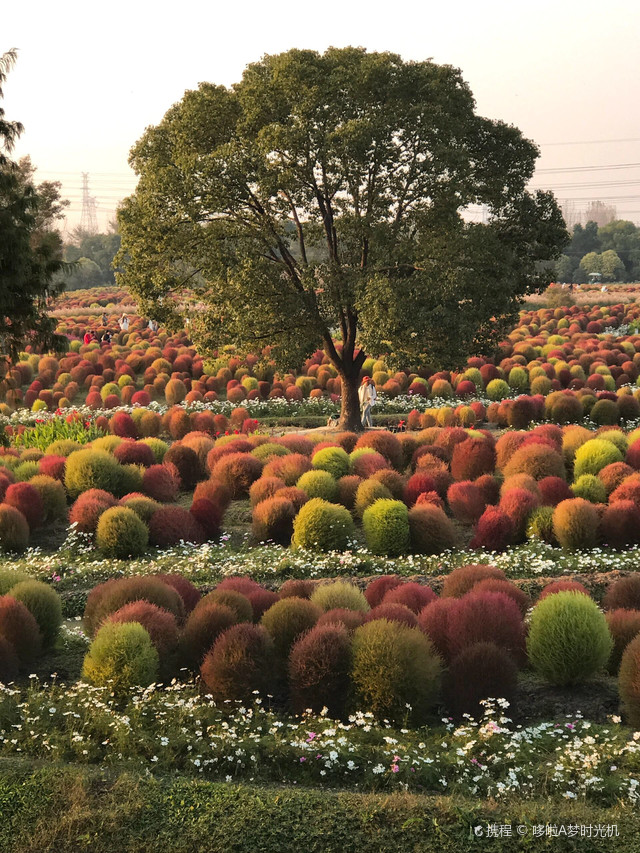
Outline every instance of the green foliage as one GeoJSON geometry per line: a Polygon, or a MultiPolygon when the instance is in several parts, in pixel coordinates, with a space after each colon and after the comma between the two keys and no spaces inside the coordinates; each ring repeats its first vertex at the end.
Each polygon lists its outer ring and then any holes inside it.
{"type": "Polygon", "coordinates": [[[5,552],[13,552],[20,553],[27,549],[29,539],[29,526],[23,514],[18,510],[12,506],[5,504],[0,504],[0,549],[5,552]]]}
{"type": "Polygon", "coordinates": [[[122,478],[122,469],[116,459],[109,452],[102,450],[88,449],[74,452],[68,456],[65,471],[65,486],[69,495],[73,499],[77,498],[81,493],[92,488],[102,489],[113,494],[125,494],[120,489],[122,478]]]}
{"type": "Polygon", "coordinates": [[[362,521],[368,549],[375,554],[384,554],[388,556],[398,556],[408,552],[410,547],[410,538],[408,508],[404,502],[390,499],[379,499],[365,510],[362,521]]]}
{"type": "Polygon", "coordinates": [[[499,401],[507,398],[510,394],[510,389],[508,384],[502,379],[497,378],[490,381],[487,385],[486,390],[486,394],[489,399],[495,401],[499,401]]]}
{"type": "Polygon", "coordinates": [[[575,496],[585,499],[592,503],[607,503],[607,494],[606,489],[601,479],[594,475],[590,474],[583,474],[572,484],[571,489],[575,496]]]}
{"type": "Polygon", "coordinates": [[[557,543],[553,527],[553,518],[554,508],[550,506],[544,506],[534,509],[528,520],[526,534],[528,540],[538,540],[553,545],[557,543]]]}
{"type": "Polygon", "coordinates": [[[418,629],[382,619],[370,622],[356,629],[353,639],[353,658],[352,679],[356,696],[356,707],[370,711],[378,718],[384,718],[400,722],[409,717],[415,722],[424,723],[433,709],[439,693],[441,664],[429,639],[418,629]]]}
{"type": "Polygon", "coordinates": [[[97,633],[84,660],[82,676],[92,683],[101,686],[110,685],[116,695],[124,697],[133,686],[147,686],[156,680],[159,668],[159,658],[148,632],[137,622],[124,623],[106,622],[97,633]]]}
{"type": "Polygon", "coordinates": [[[337,581],[329,583],[323,583],[317,586],[311,596],[311,601],[325,612],[337,609],[345,609],[365,613],[370,609],[367,601],[361,590],[353,584],[346,581],[337,581]]]}
{"type": "Polygon", "coordinates": [[[595,438],[587,441],[576,450],[574,460],[574,476],[577,480],[582,474],[590,474],[597,475],[604,467],[615,462],[623,461],[623,455],[613,442],[600,438],[595,438]]]}
{"type": "Polygon", "coordinates": [[[133,510],[126,507],[117,506],[108,509],[100,515],[96,531],[96,545],[108,556],[120,558],[141,556],[147,548],[149,535],[147,526],[133,510]]]}
{"type": "Polygon", "coordinates": [[[327,447],[318,451],[312,458],[312,464],[314,468],[326,471],[336,480],[348,474],[350,465],[350,457],[342,447],[327,447]]]}
{"type": "Polygon", "coordinates": [[[570,685],[589,679],[606,665],[613,646],[611,635],[604,615],[593,600],[580,592],[564,591],[547,596],[538,602],[532,612],[527,640],[527,652],[532,667],[553,685],[570,685]]]}
{"type": "Polygon", "coordinates": [[[253,619],[253,610],[250,602],[246,596],[235,590],[223,588],[216,588],[201,599],[193,610],[195,611],[213,604],[229,608],[234,614],[236,621],[241,622],[251,622],[253,619]]]}
{"type": "Polygon", "coordinates": [[[44,647],[51,647],[55,642],[59,632],[62,621],[62,606],[60,596],[47,584],[34,580],[25,580],[10,588],[10,595],[23,603],[34,617],[37,623],[41,633],[44,647]]]}
{"type": "Polygon", "coordinates": [[[7,594],[12,587],[24,581],[32,580],[31,576],[24,572],[8,568],[5,568],[0,570],[0,596],[7,594]]]}
{"type": "Polygon", "coordinates": [[[46,450],[55,442],[61,440],[67,440],[75,442],[80,445],[86,444],[103,435],[104,431],[98,428],[93,421],[85,421],[81,418],[73,418],[70,423],[64,417],[52,417],[27,429],[23,432],[12,437],[13,446],[26,448],[33,447],[46,450]]]}
{"type": "Polygon", "coordinates": [[[352,516],[346,508],[328,502],[320,498],[312,498],[302,506],[294,522],[294,529],[292,542],[296,547],[310,549],[318,549],[322,551],[343,551],[347,549],[349,542],[356,535],[352,516]]]}
{"type": "Polygon", "coordinates": [[[297,481],[296,487],[306,493],[311,498],[321,498],[326,501],[335,501],[338,497],[338,488],[337,483],[333,476],[327,471],[323,470],[312,470],[304,473],[297,481]]]}
{"type": "Polygon", "coordinates": [[[322,612],[318,605],[307,599],[295,597],[287,597],[273,604],[262,616],[261,623],[273,639],[276,652],[282,660],[286,660],[293,645],[300,635],[309,630],[315,625],[322,612]]]}
{"type": "Polygon", "coordinates": [[[366,509],[379,499],[392,499],[392,495],[389,489],[383,483],[376,479],[370,478],[359,483],[355,496],[354,507],[354,513],[356,517],[362,519],[366,509]]]}
{"type": "Polygon", "coordinates": [[[73,232],[74,242],[65,247],[64,257],[65,261],[76,264],[66,280],[66,290],[72,290],[114,284],[115,280],[112,262],[120,246],[120,237],[118,233],[114,232],[90,234],[77,229],[73,232]]]}
{"type": "Polygon", "coordinates": [[[241,347],[268,338],[279,361],[294,365],[322,345],[341,375],[346,421],[358,425],[356,386],[366,352],[393,350],[398,360],[428,352],[434,362],[461,361],[473,347],[485,350],[500,337],[520,295],[538,286],[546,278],[542,262],[554,257],[567,233],[552,194],[526,190],[538,151],[516,128],[476,116],[472,93],[455,68],[430,62],[405,62],[397,55],[349,47],[328,49],[323,55],[305,49],[267,56],[246,68],[241,81],[231,88],[204,83],[169,110],[160,124],[149,128],[131,152],[131,164],[141,178],[135,192],[117,212],[123,243],[117,261],[129,260],[122,279],[139,297],[141,310],[177,327],[178,300],[163,298],[187,285],[203,306],[192,318],[191,331],[203,352],[231,343],[241,347]],[[465,222],[462,212],[468,203],[486,203],[491,214],[487,224],[465,222]],[[330,339],[334,328],[343,329],[343,348],[339,351],[330,339]]]}

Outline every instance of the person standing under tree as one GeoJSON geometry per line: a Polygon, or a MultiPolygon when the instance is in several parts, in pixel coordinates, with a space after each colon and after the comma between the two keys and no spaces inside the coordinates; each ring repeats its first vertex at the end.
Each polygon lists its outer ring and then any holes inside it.
{"type": "Polygon", "coordinates": [[[371,416],[371,408],[375,403],[377,396],[376,390],[373,381],[369,376],[364,376],[358,393],[360,406],[362,426],[365,428],[373,426],[371,416]]]}

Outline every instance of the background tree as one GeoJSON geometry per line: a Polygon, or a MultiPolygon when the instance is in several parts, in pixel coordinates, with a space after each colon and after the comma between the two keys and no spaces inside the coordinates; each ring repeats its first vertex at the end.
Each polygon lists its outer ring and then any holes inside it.
{"type": "Polygon", "coordinates": [[[539,151],[516,128],[475,115],[473,95],[457,69],[428,62],[406,62],[392,53],[368,53],[362,48],[330,49],[323,54],[295,49],[248,66],[240,83],[229,88],[203,83],[170,109],[158,126],[149,128],[133,149],[129,160],[140,178],[136,192],[123,203],[118,215],[123,242],[119,260],[128,262],[122,279],[141,300],[141,311],[177,325],[188,312],[194,336],[201,347],[273,345],[272,354],[281,364],[296,366],[320,345],[334,364],[342,381],[342,427],[359,428],[357,389],[365,349],[400,360],[426,357],[435,365],[454,367],[472,350],[493,346],[514,314],[521,296],[549,281],[542,262],[555,256],[567,233],[552,194],[524,190],[539,151]],[[485,225],[466,221],[465,208],[486,204],[491,217],[485,225]]]}
{"type": "Polygon", "coordinates": [[[64,260],[75,265],[66,280],[66,290],[73,290],[96,286],[111,285],[115,283],[113,260],[120,247],[120,236],[115,222],[112,227],[107,233],[91,234],[76,228],[72,235],[72,241],[64,246],[64,260]]]}
{"type": "MultiPolygon", "coordinates": [[[[31,181],[30,164],[13,162],[8,156],[23,129],[19,122],[8,121],[0,107],[0,355],[14,356],[27,340],[47,346],[55,345],[57,341],[54,333],[55,323],[47,314],[47,302],[63,288],[63,282],[54,281],[55,274],[62,266],[60,239],[56,232],[47,229],[47,219],[55,216],[60,204],[59,196],[55,197],[55,187],[48,187],[46,192],[40,194],[31,181]]],[[[3,96],[2,86],[16,58],[16,50],[11,50],[0,57],[0,100],[3,96]]]]}

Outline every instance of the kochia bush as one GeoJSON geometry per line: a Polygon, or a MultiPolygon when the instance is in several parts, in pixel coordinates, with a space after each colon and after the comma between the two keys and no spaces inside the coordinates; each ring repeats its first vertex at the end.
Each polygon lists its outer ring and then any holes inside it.
{"type": "Polygon", "coordinates": [[[352,661],[351,638],[345,626],[334,624],[317,625],[305,635],[299,638],[291,650],[289,661],[290,704],[294,713],[303,713],[307,708],[318,714],[326,706],[331,717],[338,718],[344,715],[349,698],[350,674],[352,661]]]}
{"type": "Polygon", "coordinates": [[[219,636],[210,652],[205,656],[200,670],[203,683],[208,693],[212,695],[215,701],[222,702],[226,700],[250,700],[255,690],[264,696],[268,693],[272,683],[274,668],[274,652],[273,641],[264,627],[250,624],[240,624],[230,628],[219,636]]]}
{"type": "Polygon", "coordinates": [[[367,546],[372,553],[390,556],[397,556],[407,553],[410,547],[409,515],[407,507],[403,502],[389,499],[379,499],[365,510],[362,519],[367,546]]]}
{"type": "Polygon", "coordinates": [[[322,551],[343,551],[347,549],[349,541],[354,537],[355,533],[354,523],[351,515],[344,507],[333,504],[319,498],[313,498],[302,506],[294,522],[294,531],[292,541],[296,547],[310,549],[316,548],[322,551]]]}
{"type": "Polygon", "coordinates": [[[592,548],[596,544],[598,527],[598,513],[592,504],[582,498],[576,498],[563,501],[554,508],[553,519],[553,530],[556,538],[561,546],[566,549],[577,549],[592,548]]]}
{"type": "Polygon", "coordinates": [[[138,622],[119,623],[107,622],[98,632],[85,658],[82,673],[83,677],[92,683],[101,686],[110,685],[116,697],[122,698],[135,686],[147,686],[156,680],[159,669],[159,655],[152,643],[148,632],[138,622]]]}
{"type": "Polygon", "coordinates": [[[125,507],[113,507],[106,510],[100,515],[96,530],[96,545],[108,556],[119,558],[136,557],[141,556],[146,550],[149,539],[149,532],[147,526],[134,511],[125,507]]]}

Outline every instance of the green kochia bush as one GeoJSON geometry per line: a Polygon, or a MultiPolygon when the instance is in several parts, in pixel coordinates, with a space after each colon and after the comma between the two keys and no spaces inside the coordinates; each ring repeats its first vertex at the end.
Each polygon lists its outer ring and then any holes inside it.
{"type": "Polygon", "coordinates": [[[323,583],[316,587],[311,596],[311,601],[325,612],[337,609],[345,609],[365,613],[370,609],[366,597],[358,587],[347,581],[336,581],[329,583],[323,583]]]}
{"type": "Polygon", "coordinates": [[[338,497],[338,489],[337,482],[334,478],[328,471],[320,470],[313,470],[305,473],[298,479],[296,486],[304,492],[311,498],[320,498],[327,501],[335,501],[338,497]]]}
{"type": "Polygon", "coordinates": [[[607,493],[603,482],[596,476],[592,474],[583,474],[575,481],[571,487],[573,494],[592,503],[606,503],[607,499],[607,493]]]}
{"type": "Polygon", "coordinates": [[[363,525],[367,546],[372,553],[394,557],[407,553],[410,547],[410,535],[408,509],[404,502],[388,499],[379,499],[365,510],[363,516],[363,525]]]}
{"type": "Polygon", "coordinates": [[[352,680],[354,686],[356,707],[371,712],[378,718],[385,718],[401,724],[409,715],[416,724],[425,723],[438,698],[440,683],[441,663],[430,640],[418,629],[382,619],[370,622],[356,629],[353,639],[353,657],[352,680]]]}
{"type": "Polygon", "coordinates": [[[527,645],[529,660],[534,669],[552,684],[563,686],[580,682],[590,678],[606,665],[612,649],[613,643],[605,617],[593,600],[580,592],[567,591],[548,596],[538,602],[531,615],[527,645]]]}
{"type": "Polygon", "coordinates": [[[276,652],[282,659],[286,660],[292,646],[299,636],[313,628],[322,612],[318,606],[307,599],[294,597],[288,597],[278,601],[269,608],[262,616],[261,622],[272,638],[276,652]]]}
{"type": "Polygon", "coordinates": [[[134,557],[141,556],[147,548],[149,537],[148,528],[138,515],[131,509],[119,506],[108,509],[100,515],[96,532],[96,542],[99,548],[108,556],[119,558],[134,557]]]}
{"type": "Polygon", "coordinates": [[[584,474],[591,474],[596,475],[606,466],[614,463],[623,461],[623,454],[612,442],[601,438],[595,438],[586,442],[576,450],[574,461],[574,478],[577,479],[584,474]]]}
{"type": "Polygon", "coordinates": [[[12,587],[9,594],[17,600],[22,602],[34,617],[41,632],[44,647],[49,647],[54,644],[59,632],[62,621],[62,606],[60,596],[47,584],[34,580],[26,580],[12,587]]]}
{"type": "Polygon", "coordinates": [[[302,506],[294,522],[294,530],[292,540],[295,547],[310,549],[318,549],[322,551],[344,551],[355,534],[354,522],[350,513],[346,508],[328,502],[320,498],[313,498],[302,506]]]}
{"type": "Polygon", "coordinates": [[[317,452],[312,459],[313,468],[323,470],[329,472],[336,481],[349,473],[350,461],[349,456],[343,448],[339,447],[325,447],[317,452]]]}
{"type": "Polygon", "coordinates": [[[112,454],[102,450],[88,449],[74,452],[67,459],[65,470],[65,486],[70,497],[75,499],[83,492],[93,488],[102,489],[113,494],[125,494],[120,491],[122,480],[122,474],[121,467],[112,454]]]}
{"type": "Polygon", "coordinates": [[[148,632],[137,622],[123,623],[107,622],[98,632],[85,658],[82,673],[84,678],[96,685],[103,686],[110,682],[115,695],[123,698],[133,686],[147,686],[156,680],[159,668],[159,658],[148,632]]]}

